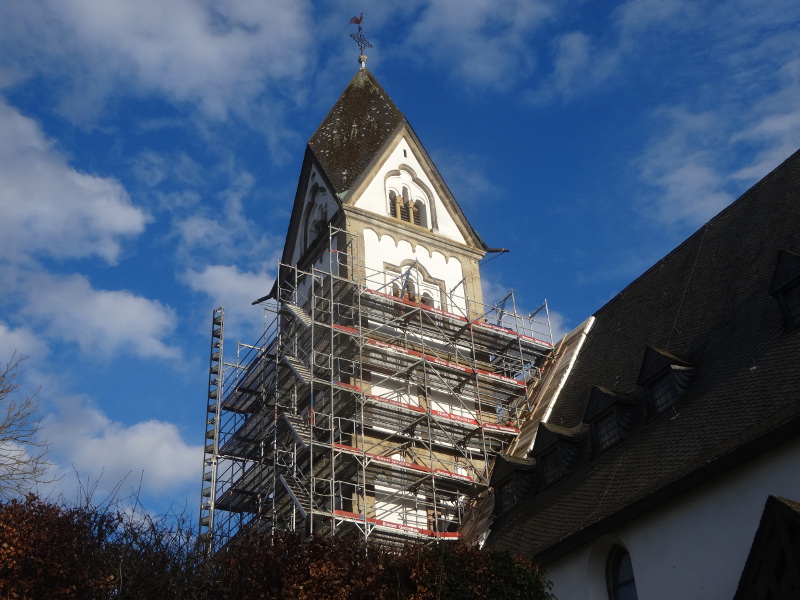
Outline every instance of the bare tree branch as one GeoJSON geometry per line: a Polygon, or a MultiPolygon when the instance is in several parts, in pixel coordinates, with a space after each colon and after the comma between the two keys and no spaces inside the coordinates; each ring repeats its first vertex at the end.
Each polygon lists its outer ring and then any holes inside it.
{"type": "Polygon", "coordinates": [[[8,499],[28,493],[35,484],[51,482],[45,479],[50,464],[46,458],[49,448],[49,442],[39,437],[41,426],[41,419],[37,394],[19,397],[20,384],[18,379],[22,372],[19,367],[26,357],[18,357],[15,352],[9,361],[0,367],[0,498],[8,499]]]}

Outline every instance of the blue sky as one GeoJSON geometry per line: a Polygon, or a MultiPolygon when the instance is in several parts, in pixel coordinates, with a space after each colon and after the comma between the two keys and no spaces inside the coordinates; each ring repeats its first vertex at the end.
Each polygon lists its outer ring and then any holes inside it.
{"type": "Polygon", "coordinates": [[[547,297],[557,332],[575,326],[800,146],[800,4],[793,0],[633,0],[618,2],[535,0],[426,0],[309,3],[301,0],[5,0],[0,3],[0,234],[4,248],[0,261],[0,354],[27,354],[25,385],[40,390],[45,429],[59,481],[41,491],[75,497],[76,472],[103,493],[122,481],[123,492],[136,487],[150,510],[198,506],[211,309],[227,306],[227,341],[256,339],[262,316],[249,302],[269,291],[288,220],[305,144],[359,66],[349,18],[363,10],[370,69],[409,120],[466,213],[488,244],[512,251],[485,265],[486,296],[500,298],[512,286],[524,307],[534,308],[547,297]]]}

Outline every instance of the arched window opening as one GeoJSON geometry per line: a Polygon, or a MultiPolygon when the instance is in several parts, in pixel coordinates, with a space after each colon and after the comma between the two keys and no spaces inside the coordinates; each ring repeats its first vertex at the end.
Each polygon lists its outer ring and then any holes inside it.
{"type": "Polygon", "coordinates": [[[408,188],[403,187],[402,192],[402,199],[400,202],[399,213],[399,217],[402,221],[411,222],[411,207],[410,205],[408,188]]]}
{"type": "Polygon", "coordinates": [[[398,217],[398,202],[396,193],[393,191],[389,191],[389,213],[391,217],[396,218],[398,217]]]}
{"type": "Polygon", "coordinates": [[[399,298],[401,295],[401,290],[399,286],[395,283],[393,283],[392,286],[392,295],[395,297],[399,298]]]}
{"type": "Polygon", "coordinates": [[[413,302],[417,302],[416,287],[412,281],[407,281],[406,288],[405,299],[413,302]]]}
{"type": "Polygon", "coordinates": [[[638,600],[637,592],[631,562],[630,554],[624,547],[617,545],[612,548],[608,557],[606,578],[609,600],[638,600]]]}
{"type": "Polygon", "coordinates": [[[425,205],[421,200],[417,200],[413,206],[413,223],[418,226],[427,227],[427,216],[425,210],[425,205]]]}
{"type": "Polygon", "coordinates": [[[422,295],[421,299],[421,303],[426,306],[435,307],[434,300],[430,293],[426,291],[422,295]]]}

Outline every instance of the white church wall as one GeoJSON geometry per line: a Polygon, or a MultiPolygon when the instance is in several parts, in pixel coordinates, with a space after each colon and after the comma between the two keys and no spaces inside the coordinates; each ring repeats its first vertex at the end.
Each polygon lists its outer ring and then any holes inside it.
{"type": "Polygon", "coordinates": [[[325,223],[332,218],[338,209],[338,204],[332,193],[321,185],[322,179],[316,169],[312,167],[309,177],[309,181],[298,227],[298,234],[296,238],[292,256],[292,264],[296,264],[316,236],[316,232],[309,232],[309,227],[318,221],[325,223]]]}
{"type": "MultiPolygon", "coordinates": [[[[437,251],[430,251],[422,245],[413,246],[408,241],[402,240],[397,241],[389,235],[379,236],[373,229],[364,229],[364,242],[365,252],[364,261],[367,268],[368,287],[376,290],[380,288],[386,293],[391,293],[391,288],[383,288],[388,281],[384,272],[384,264],[400,266],[404,261],[416,261],[427,270],[431,277],[444,282],[445,292],[448,292],[463,279],[463,271],[461,261],[454,257],[447,258],[441,253],[437,251]]],[[[467,308],[464,299],[459,297],[447,298],[448,307],[440,307],[440,298],[436,297],[436,307],[453,312],[463,311],[467,308]]]]}
{"type": "MultiPolygon", "coordinates": [[[[332,271],[338,274],[338,267],[336,250],[338,246],[337,240],[333,238],[330,244],[324,246],[315,262],[304,270],[306,272],[328,273],[332,271]]],[[[312,279],[307,275],[299,275],[297,283],[297,292],[295,301],[302,306],[310,299],[312,279]]],[[[287,283],[294,286],[294,275],[290,274],[287,283]]]]}
{"type": "Polygon", "coordinates": [[[735,592],[768,496],[776,495],[796,500],[800,498],[800,478],[797,474],[797,466],[800,462],[800,440],[796,440],[737,468],[734,472],[676,499],[667,506],[649,513],[606,536],[582,547],[548,566],[547,577],[554,582],[553,592],[559,600],[607,600],[605,568],[609,550],[616,542],[629,550],[639,599],[672,600],[679,598],[690,600],[730,600],[735,592]]]}
{"type": "Polygon", "coordinates": [[[419,406],[419,393],[416,385],[395,378],[373,374],[373,381],[371,385],[371,393],[376,396],[412,405],[419,406]]]}
{"type": "MultiPolygon", "coordinates": [[[[424,502],[424,498],[417,499],[407,492],[396,490],[382,486],[376,485],[375,500],[375,518],[392,523],[425,529],[428,525],[427,512],[419,506],[424,502]]],[[[399,460],[405,460],[402,455],[398,454],[391,457],[399,460]]]]}
{"type": "Polygon", "coordinates": [[[402,138],[355,203],[355,207],[385,216],[389,216],[389,203],[388,194],[389,188],[398,188],[403,184],[407,185],[411,193],[411,200],[421,199],[426,203],[427,219],[426,227],[430,229],[433,225],[429,202],[434,202],[439,234],[457,242],[466,243],[453,218],[445,208],[431,181],[426,174],[422,165],[416,157],[407,140],[402,138]],[[392,173],[400,171],[396,176],[392,173]],[[413,181],[415,175],[417,182],[413,181]]]}

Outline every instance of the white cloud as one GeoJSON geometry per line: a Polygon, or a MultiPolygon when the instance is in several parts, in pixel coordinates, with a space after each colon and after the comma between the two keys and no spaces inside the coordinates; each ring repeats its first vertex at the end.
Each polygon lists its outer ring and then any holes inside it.
{"type": "Polygon", "coordinates": [[[422,51],[426,60],[448,65],[455,78],[469,83],[504,89],[510,88],[533,71],[536,64],[527,44],[535,31],[554,15],[554,3],[546,0],[433,0],[421,3],[421,13],[410,31],[403,36],[403,43],[418,55],[422,51]]]}
{"type": "Polygon", "coordinates": [[[732,140],[736,142],[741,141],[755,143],[760,146],[760,151],[755,157],[753,163],[742,168],[733,175],[737,179],[755,181],[767,174],[796,150],[800,145],[800,78],[800,58],[787,62],[779,71],[781,86],[775,93],[764,98],[753,107],[754,116],[749,126],[739,133],[733,135],[732,140]]]}
{"type": "Polygon", "coordinates": [[[733,196],[725,190],[726,179],[719,164],[718,149],[726,144],[725,127],[713,113],[694,114],[682,109],[663,109],[661,113],[667,124],[657,139],[653,141],[640,162],[641,177],[644,182],[661,190],[652,202],[656,217],[664,223],[675,224],[681,223],[693,227],[703,224],[733,200],[733,196]]]}
{"type": "Polygon", "coordinates": [[[30,357],[37,363],[48,354],[49,350],[41,337],[27,327],[22,327],[13,329],[0,320],[0,362],[6,362],[16,353],[16,357],[30,357]]]}
{"type": "Polygon", "coordinates": [[[212,253],[216,260],[244,265],[252,270],[260,270],[264,264],[273,265],[279,258],[282,241],[265,231],[263,225],[254,222],[245,215],[244,202],[253,191],[254,179],[251,174],[229,165],[226,169],[230,178],[229,187],[221,192],[213,201],[213,211],[207,206],[175,221],[173,231],[179,242],[178,255],[189,264],[207,264],[207,257],[212,253]]]}
{"type": "Polygon", "coordinates": [[[130,354],[154,358],[176,358],[180,356],[180,349],[167,345],[164,341],[172,332],[175,326],[176,316],[173,310],[157,301],[138,296],[128,291],[95,290],[83,275],[61,277],[44,273],[26,275],[22,284],[27,294],[27,301],[21,312],[43,324],[48,335],[78,344],[81,350],[91,356],[108,359],[117,354],[130,354]]]}
{"type": "Polygon", "coordinates": [[[436,158],[435,162],[446,181],[450,182],[450,189],[462,207],[483,201],[491,195],[497,195],[501,187],[490,180],[486,173],[486,158],[472,154],[461,154],[444,150],[432,151],[436,158]]]}
{"type": "Polygon", "coordinates": [[[682,223],[694,227],[707,221],[744,191],[742,184],[754,184],[800,147],[800,106],[797,101],[800,96],[800,59],[793,59],[784,64],[771,84],[772,88],[744,106],[739,106],[735,97],[720,91],[717,106],[709,110],[693,112],[683,107],[662,108],[655,114],[661,123],[639,163],[641,180],[660,190],[659,196],[652,204],[657,219],[668,224],[682,223]]]}
{"type": "Polygon", "coordinates": [[[149,420],[127,425],[112,420],[103,412],[81,397],[63,397],[55,402],[55,412],[47,414],[43,421],[43,434],[51,443],[51,458],[59,463],[57,473],[61,478],[57,485],[60,489],[68,489],[74,481],[73,467],[84,481],[99,482],[100,492],[109,491],[121,483],[126,488],[137,488],[141,477],[142,493],[156,495],[168,495],[189,484],[199,483],[202,460],[202,446],[186,444],[175,424],[157,420],[149,420]]]}
{"type": "Polygon", "coordinates": [[[636,31],[641,31],[656,24],[660,24],[673,18],[684,20],[689,16],[696,16],[693,4],[684,0],[630,0],[615,9],[615,16],[617,25],[623,33],[622,37],[626,38],[636,31]]]}
{"type": "Polygon", "coordinates": [[[71,78],[73,93],[64,99],[63,108],[77,118],[102,106],[106,97],[121,83],[133,84],[141,92],[163,95],[172,101],[197,103],[204,113],[222,119],[230,110],[244,107],[262,91],[266,83],[290,79],[301,73],[308,58],[311,35],[309,24],[310,3],[303,1],[265,3],[258,0],[169,0],[103,0],[8,0],[0,4],[0,22],[11,24],[0,37],[0,54],[5,54],[7,63],[16,66],[15,73],[31,76],[39,69],[49,76],[71,78]]]}
{"type": "Polygon", "coordinates": [[[71,258],[98,255],[111,264],[119,257],[121,239],[139,234],[145,229],[146,215],[132,204],[121,184],[115,180],[81,173],[70,167],[65,159],[45,137],[36,123],[0,100],[0,212],[0,236],[3,240],[6,259],[13,256],[42,254],[57,258],[71,258]]]}
{"type": "Polygon", "coordinates": [[[251,306],[253,301],[266,295],[271,287],[275,276],[264,272],[255,273],[241,271],[237,266],[221,265],[210,265],[199,271],[189,270],[184,274],[183,278],[191,289],[202,293],[211,298],[215,306],[226,306],[226,327],[237,327],[244,324],[259,325],[259,319],[263,308],[251,306]]]}
{"type": "Polygon", "coordinates": [[[574,329],[572,325],[568,323],[564,316],[556,311],[550,310],[549,313],[549,318],[552,335],[552,340],[554,345],[559,343],[563,338],[567,334],[574,329]]]}

